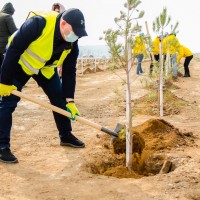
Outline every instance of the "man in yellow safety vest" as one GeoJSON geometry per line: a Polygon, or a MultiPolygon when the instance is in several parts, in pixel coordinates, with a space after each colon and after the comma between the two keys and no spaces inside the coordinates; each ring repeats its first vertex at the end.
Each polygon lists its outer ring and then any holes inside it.
{"type": "Polygon", "coordinates": [[[59,14],[59,13],[53,11],[35,12],[31,12],[28,18],[24,23],[10,38],[4,56],[0,71],[0,161],[8,163],[15,163],[19,161],[17,159],[12,153],[10,149],[10,135],[12,124],[12,114],[17,106],[20,98],[11,94],[13,90],[21,91],[23,87],[31,77],[40,85],[52,104],[60,108],[68,110],[72,114],[70,119],[62,115],[54,112],[53,113],[56,125],[59,133],[60,141],[60,145],[81,148],[85,147],[84,143],[72,134],[71,119],[74,120],[76,116],[81,114],[76,106],[74,98],[76,81],[76,65],[79,52],[78,41],[80,38],[87,35],[85,28],[85,21],[83,13],[79,9],[71,8],[59,14]],[[60,66],[62,64],[62,84],[61,84],[56,67],[60,66]]]}

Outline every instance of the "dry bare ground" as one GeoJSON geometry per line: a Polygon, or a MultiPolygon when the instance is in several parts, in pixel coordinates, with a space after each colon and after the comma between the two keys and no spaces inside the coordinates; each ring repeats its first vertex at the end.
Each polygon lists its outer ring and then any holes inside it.
{"type": "MultiPolygon", "coordinates": [[[[183,108],[182,106],[180,113],[166,116],[162,118],[176,128],[184,132],[192,132],[195,138],[192,144],[179,147],[178,143],[176,148],[170,148],[164,152],[169,157],[176,167],[172,172],[164,174],[159,174],[152,176],[143,176],[140,178],[118,178],[90,173],[85,167],[88,163],[94,159],[95,154],[97,159],[105,149],[102,138],[110,140],[110,137],[99,131],[78,122],[73,123],[74,134],[86,143],[86,148],[82,149],[76,149],[68,147],[61,147],[59,144],[59,139],[52,115],[51,111],[29,102],[22,100],[19,104],[14,115],[12,134],[12,150],[19,160],[19,164],[12,164],[12,165],[0,163],[0,169],[1,173],[0,200],[6,200],[10,199],[31,200],[39,199],[50,200],[88,200],[92,199],[107,200],[134,200],[149,200],[153,199],[160,200],[173,200],[177,199],[184,200],[200,200],[200,98],[200,61],[196,60],[192,60],[190,67],[191,71],[191,78],[179,78],[175,84],[179,87],[172,92],[178,97],[188,102],[183,108]]],[[[120,94],[125,94],[125,89],[120,78],[108,70],[106,71],[82,75],[78,74],[77,80],[76,101],[82,116],[93,121],[109,128],[113,129],[118,122],[125,124],[125,110],[118,102],[120,98],[120,94]],[[116,91],[120,91],[119,95],[116,91]]],[[[144,96],[147,92],[141,83],[141,79],[149,77],[147,72],[144,76],[136,77],[133,70],[132,96],[133,100],[144,96]]],[[[32,97],[48,102],[45,95],[37,85],[31,80],[24,89],[23,92],[32,97]]],[[[148,120],[157,117],[148,115],[138,115],[133,117],[133,126],[140,125],[148,120]]],[[[123,77],[125,76],[124,70],[120,69],[116,72],[123,77]]],[[[143,66],[148,72],[149,63],[144,63],[143,66]]],[[[108,157],[104,154],[106,160],[108,157]]]]}

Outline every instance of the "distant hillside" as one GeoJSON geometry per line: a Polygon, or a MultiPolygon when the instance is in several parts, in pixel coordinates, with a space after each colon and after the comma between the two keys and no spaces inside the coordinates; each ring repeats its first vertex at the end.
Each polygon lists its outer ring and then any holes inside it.
{"type": "Polygon", "coordinates": [[[111,57],[109,53],[109,49],[108,46],[104,45],[90,45],[86,46],[79,46],[79,56],[80,58],[85,57],[96,57],[105,58],[103,57],[107,58],[111,57]]]}

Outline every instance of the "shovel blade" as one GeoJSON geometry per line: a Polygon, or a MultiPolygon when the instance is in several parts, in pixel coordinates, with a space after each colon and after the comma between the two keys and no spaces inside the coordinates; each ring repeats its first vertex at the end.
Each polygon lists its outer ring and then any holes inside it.
{"type": "MultiPolygon", "coordinates": [[[[124,125],[123,125],[119,123],[117,123],[116,128],[115,126],[114,132],[118,133],[119,132],[123,129],[124,125]]],[[[112,145],[114,141],[116,138],[117,137],[112,136],[111,140],[110,141],[111,146],[112,145]]]]}

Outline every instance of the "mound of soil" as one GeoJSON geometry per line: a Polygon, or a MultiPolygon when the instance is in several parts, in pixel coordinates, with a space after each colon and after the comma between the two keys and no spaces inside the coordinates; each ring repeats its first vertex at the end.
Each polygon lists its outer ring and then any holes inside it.
{"type": "MultiPolygon", "coordinates": [[[[159,94],[158,90],[149,90],[149,93],[146,95],[134,101],[133,110],[133,114],[136,115],[144,115],[159,116],[159,94]]],[[[164,107],[163,108],[164,116],[179,114],[182,108],[182,107],[187,105],[187,102],[173,94],[172,92],[168,90],[164,90],[164,104],[163,102],[164,107]]]]}
{"type": "Polygon", "coordinates": [[[154,175],[160,173],[168,173],[174,170],[176,167],[167,155],[168,152],[176,148],[180,148],[193,143],[195,138],[191,132],[183,133],[173,126],[164,120],[160,119],[151,119],[138,126],[132,128],[133,149],[132,160],[132,170],[128,170],[126,167],[126,143],[125,138],[122,130],[122,134],[114,140],[113,145],[110,144],[109,137],[107,136],[102,137],[98,136],[98,144],[103,144],[102,151],[89,153],[90,155],[86,157],[89,159],[84,167],[86,170],[92,173],[121,178],[139,178],[145,176],[149,176],[154,175]]]}
{"type": "MultiPolygon", "coordinates": [[[[137,153],[141,155],[142,152],[145,147],[145,142],[143,138],[144,137],[141,137],[139,133],[135,131],[132,131],[132,145],[133,143],[132,147],[132,151],[133,153],[137,153]]],[[[114,139],[113,144],[113,150],[115,154],[119,154],[124,153],[126,152],[126,148],[125,131],[124,129],[123,131],[119,133],[119,137],[114,139]]]]}
{"type": "Polygon", "coordinates": [[[132,128],[132,132],[133,131],[139,132],[140,136],[144,138],[145,142],[145,149],[147,150],[151,150],[156,151],[166,149],[170,149],[189,144],[187,138],[193,136],[193,134],[188,132],[187,133],[183,133],[181,132],[176,128],[164,120],[160,119],[151,119],[138,126],[132,128]]]}
{"type": "Polygon", "coordinates": [[[83,72],[83,74],[87,74],[94,73],[94,71],[88,67],[89,68],[86,68],[83,72]]]}
{"type": "MultiPolygon", "coordinates": [[[[96,72],[102,72],[103,70],[101,68],[97,67],[96,68],[96,72]]],[[[95,69],[94,70],[95,72],[95,69]]]]}
{"type": "Polygon", "coordinates": [[[100,68],[98,67],[97,66],[95,71],[95,68],[92,68],[92,69],[89,67],[87,67],[83,72],[83,74],[88,74],[98,72],[104,71],[100,68]]]}

